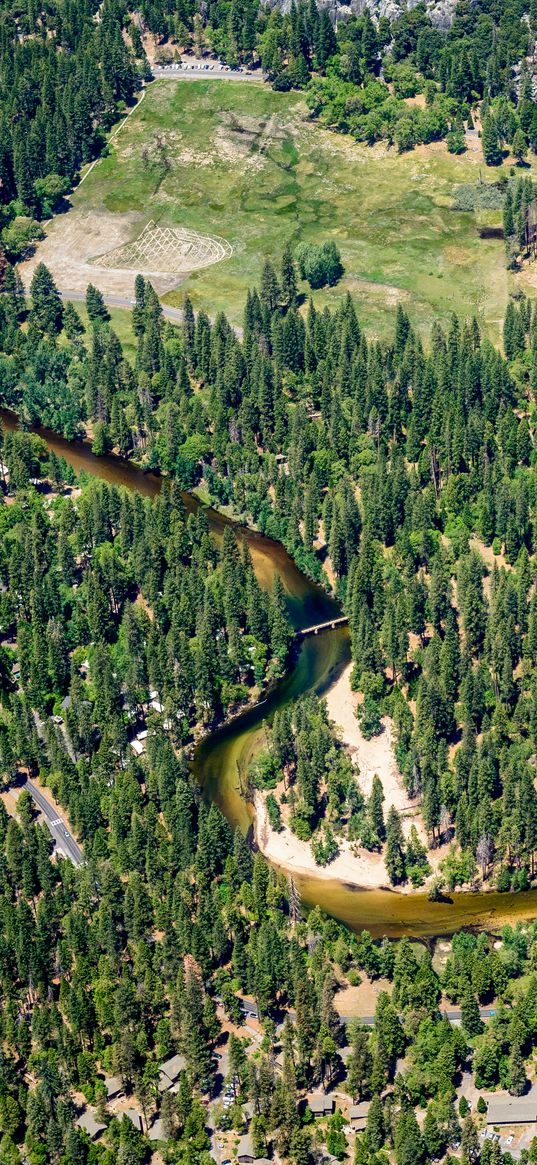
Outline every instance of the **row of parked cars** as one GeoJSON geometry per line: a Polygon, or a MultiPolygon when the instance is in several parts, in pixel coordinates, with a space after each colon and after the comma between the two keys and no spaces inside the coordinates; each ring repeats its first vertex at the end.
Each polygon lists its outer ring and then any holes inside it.
{"type": "Polygon", "coordinates": [[[187,70],[188,71],[212,71],[216,69],[218,71],[229,71],[245,73],[252,72],[245,66],[232,66],[215,62],[208,63],[208,62],[193,63],[187,62],[174,62],[169,64],[165,64],[157,67],[167,71],[187,70]]]}

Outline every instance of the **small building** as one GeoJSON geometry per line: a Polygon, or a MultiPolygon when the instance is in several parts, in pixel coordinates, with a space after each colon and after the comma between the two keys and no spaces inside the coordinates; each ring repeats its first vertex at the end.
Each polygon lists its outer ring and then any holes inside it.
{"type": "Polygon", "coordinates": [[[148,1136],[149,1140],[154,1142],[159,1141],[165,1141],[167,1138],[164,1129],[163,1121],[158,1117],[151,1126],[148,1132],[148,1136]]]}
{"type": "Polygon", "coordinates": [[[255,1160],[251,1135],[247,1133],[240,1138],[237,1153],[238,1162],[242,1165],[252,1165],[255,1160]]]}
{"type": "Polygon", "coordinates": [[[307,1103],[310,1110],[315,1117],[323,1116],[332,1114],[334,1110],[334,1100],[332,1096],[328,1096],[323,1092],[312,1094],[307,1097],[307,1103]]]}
{"type": "Polygon", "coordinates": [[[532,1124],[537,1123],[537,1089],[532,1094],[525,1097],[513,1097],[506,1095],[499,1097],[491,1097],[488,1102],[487,1125],[494,1126],[524,1124],[532,1124]]]}
{"type": "Polygon", "coordinates": [[[258,1008],[255,1002],[241,996],[240,1001],[244,1017],[258,1019],[259,1017],[258,1008]]]}
{"type": "Polygon", "coordinates": [[[120,1115],[127,1117],[127,1118],[139,1132],[143,1132],[143,1125],[141,1112],[134,1108],[129,1108],[124,1110],[124,1112],[120,1115]]]}
{"type": "Polygon", "coordinates": [[[115,1099],[124,1095],[124,1088],[123,1084],[119,1078],[112,1076],[105,1076],[104,1080],[104,1084],[106,1091],[108,1101],[115,1099]]]}
{"type": "Polygon", "coordinates": [[[358,1131],[364,1131],[366,1127],[368,1111],[370,1106],[368,1102],[363,1102],[359,1104],[351,1105],[349,1109],[349,1122],[353,1130],[358,1131]]]}
{"type": "Polygon", "coordinates": [[[136,738],[131,742],[131,747],[135,754],[139,757],[144,751],[144,744],[136,738]]]}
{"type": "Polygon", "coordinates": [[[77,1127],[86,1132],[92,1141],[97,1140],[101,1134],[106,1128],[105,1124],[97,1120],[93,1111],[88,1108],[81,1115],[76,1122],[77,1127]]]}
{"type": "Polygon", "coordinates": [[[159,1080],[158,1089],[161,1093],[170,1090],[177,1081],[181,1072],[185,1070],[186,1066],[186,1061],[184,1055],[176,1054],[160,1065],[159,1070],[159,1080]]]}

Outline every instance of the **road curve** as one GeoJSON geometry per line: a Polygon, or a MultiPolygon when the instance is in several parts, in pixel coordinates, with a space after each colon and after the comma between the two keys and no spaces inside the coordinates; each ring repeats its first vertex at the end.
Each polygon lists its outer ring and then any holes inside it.
{"type": "Polygon", "coordinates": [[[71,835],[64,821],[57,813],[40,789],[39,789],[27,778],[23,787],[28,791],[43,815],[47,826],[58,850],[72,861],[74,866],[79,867],[83,864],[84,857],[81,849],[71,835]]]}

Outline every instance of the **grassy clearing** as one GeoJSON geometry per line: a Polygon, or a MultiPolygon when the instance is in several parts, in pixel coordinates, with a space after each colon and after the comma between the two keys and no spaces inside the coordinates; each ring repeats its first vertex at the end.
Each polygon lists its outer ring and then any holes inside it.
{"type": "Polygon", "coordinates": [[[278,260],[285,243],[336,238],[347,270],[339,288],[315,295],[318,304],[335,303],[348,288],[356,296],[364,323],[380,335],[390,328],[396,303],[402,302],[416,323],[427,329],[434,317],[447,319],[453,310],[463,315],[476,313],[494,337],[504,312],[509,287],[502,240],[479,238],[474,213],[451,210],[452,193],[457,184],[477,181],[483,168],[480,150],[455,159],[441,143],[400,157],[380,146],[369,149],[308,122],[303,100],[296,94],[282,94],[242,81],[155,82],[113,145],[110,157],[98,164],[73,200],[78,207],[119,213],[134,211],[167,225],[178,225],[225,237],[235,249],[231,259],[189,276],[181,290],[167,295],[167,301],[179,303],[187,287],[196,305],[213,313],[223,308],[235,322],[241,319],[245,288],[258,280],[265,257],[278,260]]]}

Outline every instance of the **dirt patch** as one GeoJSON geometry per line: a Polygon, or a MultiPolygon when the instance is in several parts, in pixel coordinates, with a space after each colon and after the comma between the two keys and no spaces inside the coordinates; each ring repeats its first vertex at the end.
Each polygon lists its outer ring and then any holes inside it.
{"type": "Polygon", "coordinates": [[[220,116],[220,124],[213,138],[213,148],[215,157],[224,162],[240,163],[243,169],[257,171],[262,170],[265,164],[264,156],[267,150],[276,142],[285,140],[289,128],[275,116],[266,117],[258,117],[241,114],[240,117],[233,111],[224,111],[220,116]]]}
{"type": "Polygon", "coordinates": [[[17,805],[18,797],[20,794],[20,790],[7,790],[0,793],[0,799],[3,803],[7,813],[11,817],[16,817],[17,813],[17,805]]]}
{"type": "Polygon", "coordinates": [[[334,998],[334,1006],[339,1015],[346,1017],[350,1016],[360,1018],[374,1015],[376,1005],[378,997],[383,991],[391,995],[391,984],[387,979],[381,978],[373,981],[366,978],[359,986],[348,986],[337,992],[334,998]]]}
{"type": "Polygon", "coordinates": [[[156,227],[154,223],[144,223],[143,216],[136,213],[116,214],[73,209],[53,220],[44,239],[37,247],[33,256],[20,265],[22,279],[28,286],[38,262],[46,263],[61,291],[85,292],[88,283],[96,285],[103,294],[129,298],[133,295],[135,274],[140,271],[149,276],[159,294],[175,289],[191,271],[227,257],[232,251],[225,240],[213,239],[180,229],[156,227]]]}
{"type": "Polygon", "coordinates": [[[254,797],[255,821],[255,837],[259,849],[270,862],[292,876],[314,876],[318,878],[339,881],[358,888],[368,889],[389,888],[389,880],[382,855],[353,847],[345,840],[340,841],[338,856],[327,866],[319,866],[314,859],[309,842],[300,840],[285,824],[279,833],[272,829],[268,815],[265,798],[261,791],[256,790],[254,797]]]}
{"type": "Polygon", "coordinates": [[[405,104],[410,107],[416,107],[422,109],[426,109],[426,99],[424,93],[419,93],[412,97],[404,99],[405,104]]]}
{"type": "Polygon", "coordinates": [[[473,256],[468,250],[459,246],[451,245],[443,248],[443,255],[447,262],[453,265],[460,266],[466,265],[473,261],[473,256]]]}
{"type": "Polygon", "coordinates": [[[388,307],[393,308],[400,304],[410,302],[412,298],[411,293],[405,289],[386,283],[382,283],[350,276],[348,280],[350,293],[360,296],[366,296],[370,301],[381,303],[388,307]]]}
{"type": "Polygon", "coordinates": [[[102,268],[146,273],[177,274],[185,275],[230,257],[232,249],[225,239],[200,235],[198,232],[181,228],[159,226],[151,220],[137,239],[100,256],[96,265],[102,268]]]}

